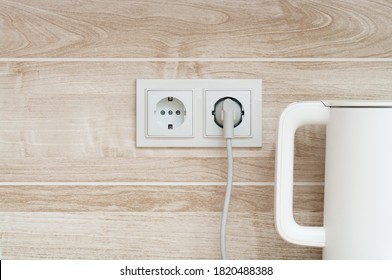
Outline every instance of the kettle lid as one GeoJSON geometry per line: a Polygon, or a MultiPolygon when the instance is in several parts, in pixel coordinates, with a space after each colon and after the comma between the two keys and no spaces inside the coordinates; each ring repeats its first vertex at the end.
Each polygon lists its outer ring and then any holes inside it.
{"type": "Polygon", "coordinates": [[[392,108],[392,100],[321,100],[322,103],[327,107],[342,107],[349,108],[354,107],[363,108],[392,108]]]}

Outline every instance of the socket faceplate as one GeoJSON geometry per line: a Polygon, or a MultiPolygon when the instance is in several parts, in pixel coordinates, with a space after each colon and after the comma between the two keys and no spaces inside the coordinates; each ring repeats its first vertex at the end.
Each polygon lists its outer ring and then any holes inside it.
{"type": "MultiPolygon", "coordinates": [[[[258,79],[138,79],[136,94],[136,141],[137,147],[225,147],[226,143],[222,136],[223,130],[214,121],[212,113],[215,102],[222,97],[232,97],[240,101],[244,109],[243,121],[234,129],[234,138],[232,142],[234,147],[261,147],[262,143],[261,111],[262,107],[262,81],[258,79]],[[170,118],[160,118],[157,109],[162,107],[166,115],[170,109],[164,109],[171,104],[166,102],[159,104],[161,100],[169,97],[177,98],[184,106],[183,111],[185,115],[182,123],[176,127],[165,127],[170,124],[170,118]]],[[[172,120],[180,123],[181,119],[172,120]]]]}

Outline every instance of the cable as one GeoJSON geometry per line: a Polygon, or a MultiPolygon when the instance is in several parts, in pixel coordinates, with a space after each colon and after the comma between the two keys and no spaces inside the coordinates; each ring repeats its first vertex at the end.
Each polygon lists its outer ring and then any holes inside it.
{"type": "Polygon", "coordinates": [[[233,164],[232,143],[232,139],[234,136],[234,125],[236,108],[238,105],[229,98],[228,98],[223,101],[222,111],[223,121],[223,135],[226,140],[227,156],[227,163],[228,167],[227,174],[227,180],[226,191],[223,210],[221,220],[221,233],[220,238],[221,252],[221,256],[223,260],[227,260],[226,245],[226,228],[231,197],[232,186],[233,176],[233,164]]]}
{"type": "Polygon", "coordinates": [[[232,188],[233,174],[233,164],[232,143],[232,139],[227,137],[226,141],[227,155],[227,163],[228,167],[227,172],[227,180],[226,191],[223,210],[222,212],[221,223],[220,245],[221,249],[221,256],[223,260],[227,260],[226,245],[226,227],[231,197],[232,188]]]}

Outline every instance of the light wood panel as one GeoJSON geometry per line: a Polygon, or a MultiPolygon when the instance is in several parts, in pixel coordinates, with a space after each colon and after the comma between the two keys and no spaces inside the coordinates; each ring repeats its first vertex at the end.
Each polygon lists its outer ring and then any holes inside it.
{"type": "MultiPolygon", "coordinates": [[[[219,238],[220,214],[223,197],[223,186],[185,186],[181,187],[177,186],[114,186],[110,187],[96,186],[52,187],[46,186],[0,187],[1,212],[0,214],[1,258],[22,259],[52,258],[57,259],[71,258],[90,259],[219,259],[219,238]]],[[[234,189],[228,224],[228,253],[232,259],[321,259],[321,249],[290,245],[281,239],[276,233],[273,216],[273,186],[241,186],[234,189]]],[[[295,215],[299,223],[306,225],[320,225],[322,221],[322,210],[323,192],[322,187],[312,186],[295,187],[295,215]]]]}
{"type": "MultiPolygon", "coordinates": [[[[279,115],[286,105],[294,101],[329,99],[392,99],[392,63],[385,62],[295,63],[269,62],[188,62],[108,62],[104,63],[80,62],[36,63],[31,62],[0,64],[0,172],[2,181],[128,181],[139,182],[162,181],[190,182],[194,181],[211,182],[224,182],[226,177],[225,149],[183,149],[135,148],[135,78],[263,78],[263,148],[235,149],[234,180],[246,182],[273,182],[274,176],[275,134],[279,115]]],[[[297,134],[295,181],[323,182],[324,138],[324,127],[310,126],[300,130],[297,134]]]]}
{"type": "Polygon", "coordinates": [[[204,57],[392,57],[392,33],[391,2],[386,0],[369,1],[365,0],[323,1],[302,0],[298,1],[272,0],[245,0],[211,1],[207,0],[123,1],[104,0],[84,1],[69,0],[63,1],[27,0],[1,0],[0,5],[1,32],[0,49],[0,56],[5,57],[204,57]]]}
{"type": "MultiPolygon", "coordinates": [[[[0,218],[5,229],[1,235],[1,259],[7,259],[219,259],[219,233],[220,213],[144,213],[19,213],[0,213],[0,218]]],[[[289,244],[277,237],[272,220],[273,214],[259,214],[231,213],[228,231],[228,255],[233,259],[321,259],[321,250],[316,248],[300,247],[289,244]]]]}
{"type": "MultiPolygon", "coordinates": [[[[169,185],[159,186],[104,186],[100,185],[92,186],[82,186],[78,185],[72,186],[0,186],[0,211],[5,212],[93,212],[97,211],[114,212],[161,212],[165,211],[176,212],[221,212],[223,205],[225,186],[191,185],[184,184],[183,186],[173,186],[169,185]]],[[[244,213],[265,212],[271,212],[273,208],[274,195],[273,186],[240,186],[234,185],[232,193],[231,211],[244,213]]],[[[323,186],[295,186],[294,201],[294,207],[298,213],[303,212],[323,212],[323,186]]]]}

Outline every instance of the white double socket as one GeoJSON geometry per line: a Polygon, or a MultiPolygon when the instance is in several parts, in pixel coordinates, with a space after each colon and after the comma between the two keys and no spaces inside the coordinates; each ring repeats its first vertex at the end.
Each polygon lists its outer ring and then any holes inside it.
{"type": "Polygon", "coordinates": [[[215,123],[213,113],[216,102],[222,98],[228,97],[236,99],[241,103],[243,114],[240,124],[234,130],[233,146],[240,147],[262,147],[262,122],[261,118],[262,102],[262,81],[258,79],[138,79],[136,94],[136,143],[138,147],[225,147],[226,143],[222,136],[224,130],[215,123]]]}

